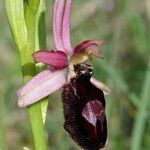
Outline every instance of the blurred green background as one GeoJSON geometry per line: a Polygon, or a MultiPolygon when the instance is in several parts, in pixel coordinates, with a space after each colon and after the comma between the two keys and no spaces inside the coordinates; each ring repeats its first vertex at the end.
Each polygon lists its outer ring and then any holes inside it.
{"type": "MultiPolygon", "coordinates": [[[[73,5],[71,21],[71,37],[73,46],[82,41],[88,39],[101,39],[106,40],[102,50],[105,60],[93,59],[94,71],[94,76],[111,87],[112,93],[106,97],[107,106],[108,134],[109,132],[108,139],[107,150],[150,150],[150,1],[148,0],[77,0],[73,0],[73,5]]],[[[15,93],[18,88],[22,85],[22,80],[19,56],[15,46],[13,40],[8,24],[3,2],[0,0],[0,149],[16,150],[20,150],[24,147],[28,147],[32,150],[31,135],[27,114],[25,109],[19,109],[16,104],[17,100],[15,93]]],[[[46,125],[46,134],[48,138],[49,148],[51,150],[78,150],[80,149],[72,140],[68,135],[63,128],[63,117],[60,91],[51,95],[49,102],[46,125]]],[[[51,22],[52,8],[52,0],[47,0],[46,4],[47,11],[46,15],[47,35],[47,45],[48,49],[53,49],[52,38],[52,26],[51,22]]]]}

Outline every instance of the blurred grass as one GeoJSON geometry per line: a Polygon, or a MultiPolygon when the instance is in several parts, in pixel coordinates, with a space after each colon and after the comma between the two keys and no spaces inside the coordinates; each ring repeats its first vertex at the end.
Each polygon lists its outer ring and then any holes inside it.
{"type": "MultiPolygon", "coordinates": [[[[71,36],[73,46],[86,39],[105,39],[105,44],[102,49],[102,52],[105,58],[104,60],[93,59],[94,69],[94,76],[110,86],[112,90],[112,94],[106,97],[107,104],[108,126],[109,137],[108,138],[108,150],[137,150],[136,146],[138,146],[139,150],[150,150],[150,96],[143,96],[146,91],[149,95],[150,87],[145,85],[149,82],[146,75],[149,70],[148,65],[150,57],[150,2],[147,0],[143,1],[129,0],[131,1],[121,0],[77,0],[73,2],[73,6],[71,22],[71,36]],[[144,107],[144,117],[141,113],[141,109],[143,110],[144,107]],[[135,137],[141,141],[137,142],[136,141],[135,137]]],[[[7,145],[7,148],[2,149],[19,150],[24,146],[31,147],[31,137],[30,137],[28,121],[24,110],[20,110],[16,105],[16,100],[15,91],[22,84],[20,64],[18,55],[13,42],[8,25],[2,1],[0,1],[0,65],[0,104],[2,108],[0,110],[1,117],[0,126],[3,125],[0,129],[0,147],[7,145]]],[[[59,92],[50,95],[48,112],[46,124],[46,129],[49,145],[49,149],[54,150],[78,150],[79,148],[70,138],[63,128],[63,116],[62,111],[61,96],[59,92]]],[[[52,1],[47,1],[47,44],[49,49],[53,49],[52,40],[52,28],[51,19],[52,1]]]]}

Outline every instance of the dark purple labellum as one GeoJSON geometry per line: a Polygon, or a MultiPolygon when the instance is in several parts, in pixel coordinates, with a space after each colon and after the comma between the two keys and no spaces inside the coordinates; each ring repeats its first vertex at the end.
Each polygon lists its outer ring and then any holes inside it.
{"type": "Polygon", "coordinates": [[[79,144],[80,146],[86,150],[99,150],[99,149],[104,147],[107,139],[107,125],[105,113],[105,101],[103,92],[92,84],[91,85],[90,79],[92,75],[93,71],[92,67],[90,65],[84,64],[79,64],[74,66],[75,74],[76,72],[76,77],[75,77],[71,79],[69,84],[65,85],[63,89],[62,98],[64,110],[64,114],[65,120],[64,127],[67,132],[68,132],[75,142],[79,144]]]}

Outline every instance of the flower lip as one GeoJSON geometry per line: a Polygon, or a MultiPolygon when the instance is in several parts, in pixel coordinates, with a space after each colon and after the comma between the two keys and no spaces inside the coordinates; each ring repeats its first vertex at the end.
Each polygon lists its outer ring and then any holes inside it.
{"type": "Polygon", "coordinates": [[[88,102],[84,107],[82,111],[82,116],[90,123],[95,127],[96,127],[97,120],[98,120],[102,123],[103,123],[105,116],[105,112],[104,107],[103,107],[101,102],[97,100],[92,100],[88,102]]]}
{"type": "Polygon", "coordinates": [[[81,78],[82,77],[91,78],[91,77],[93,73],[93,68],[91,64],[87,63],[84,63],[80,64],[74,65],[74,70],[77,77],[81,78]]]}

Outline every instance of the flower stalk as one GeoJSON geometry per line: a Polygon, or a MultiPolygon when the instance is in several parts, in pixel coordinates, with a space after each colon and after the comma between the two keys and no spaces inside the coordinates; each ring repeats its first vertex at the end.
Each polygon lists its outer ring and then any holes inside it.
{"type": "Polygon", "coordinates": [[[0,92],[2,96],[1,95],[0,104],[0,121],[1,119],[0,124],[0,149],[7,149],[6,138],[6,127],[7,127],[5,118],[2,116],[5,116],[5,112],[4,99],[4,95],[3,97],[4,93],[4,90],[2,88],[4,87],[0,87],[0,92]]]}
{"type": "MultiPolygon", "coordinates": [[[[9,23],[17,48],[19,51],[21,62],[23,79],[25,84],[28,80],[30,80],[35,75],[38,70],[41,70],[42,67],[38,66],[36,67],[32,57],[32,53],[37,49],[46,48],[45,37],[45,15],[44,17],[45,12],[44,1],[42,0],[30,0],[26,1],[18,0],[10,1],[12,0],[4,0],[9,23]]],[[[45,121],[45,114],[47,106],[47,100],[45,100],[37,103],[27,108],[29,116],[31,127],[33,137],[34,147],[35,150],[39,149],[44,150],[46,150],[46,143],[44,131],[44,126],[43,122],[45,121]]]]}

